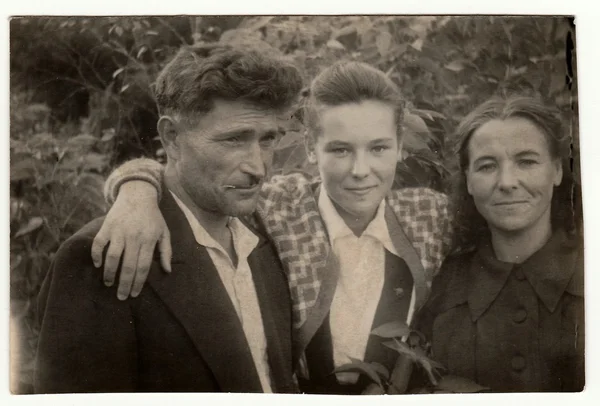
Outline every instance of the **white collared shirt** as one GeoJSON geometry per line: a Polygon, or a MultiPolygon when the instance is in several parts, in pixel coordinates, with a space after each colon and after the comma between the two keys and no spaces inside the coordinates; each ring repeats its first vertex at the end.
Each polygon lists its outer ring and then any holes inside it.
{"type": "Polygon", "coordinates": [[[237,255],[237,269],[225,250],[203,227],[189,209],[175,194],[171,192],[176,202],[183,212],[189,223],[197,243],[205,247],[216,269],[236,311],[242,325],[256,367],[263,391],[267,393],[272,393],[267,351],[267,343],[260,308],[250,267],[248,263],[248,257],[258,244],[259,238],[253,233],[237,218],[231,217],[228,223],[232,236],[234,248],[237,255]]]}
{"type": "MultiPolygon", "coordinates": [[[[318,202],[320,213],[328,232],[330,244],[340,266],[338,282],[330,310],[330,325],[333,348],[333,358],[335,367],[351,362],[350,356],[363,361],[377,307],[380,300],[385,278],[385,248],[394,255],[398,255],[390,237],[385,217],[385,200],[382,201],[375,216],[360,237],[355,236],[336,210],[323,185],[318,202]]],[[[358,379],[358,373],[345,373],[336,375],[340,381],[352,383],[358,379]]],[[[414,288],[406,321],[410,323],[414,309],[414,288]]]]}

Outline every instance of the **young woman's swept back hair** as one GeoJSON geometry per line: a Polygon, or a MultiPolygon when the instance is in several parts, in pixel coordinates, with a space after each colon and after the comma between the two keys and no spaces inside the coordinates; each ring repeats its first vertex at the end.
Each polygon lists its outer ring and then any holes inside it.
{"type": "Polygon", "coordinates": [[[302,86],[302,78],[297,68],[293,65],[272,54],[255,50],[238,49],[228,46],[207,46],[183,47],[163,69],[157,78],[154,89],[160,115],[171,114],[193,115],[212,110],[214,99],[221,99],[231,101],[243,101],[268,109],[284,109],[296,102],[302,86]]]}
{"type": "Polygon", "coordinates": [[[313,136],[320,135],[319,113],[321,108],[341,105],[351,103],[358,103],[368,100],[380,101],[393,107],[395,112],[398,135],[401,135],[404,107],[404,102],[397,87],[385,73],[373,67],[361,62],[339,62],[321,72],[313,81],[310,87],[309,93],[305,101],[304,112],[304,123],[313,136]]]}
{"type": "Polygon", "coordinates": [[[560,160],[563,168],[563,176],[561,185],[555,188],[551,205],[551,218],[553,228],[562,228],[571,233],[576,231],[578,210],[573,203],[573,199],[577,197],[570,167],[572,137],[563,127],[560,112],[555,108],[547,105],[537,98],[520,96],[501,97],[497,96],[490,99],[478,106],[461,121],[455,133],[456,141],[455,151],[459,160],[459,170],[455,178],[453,196],[453,209],[456,216],[456,228],[455,232],[457,249],[472,248],[483,236],[489,233],[487,225],[483,218],[476,209],[473,199],[467,191],[466,178],[465,172],[469,165],[468,145],[473,133],[487,122],[495,119],[504,120],[510,118],[523,118],[529,120],[539,128],[545,136],[551,157],[560,160]]]}

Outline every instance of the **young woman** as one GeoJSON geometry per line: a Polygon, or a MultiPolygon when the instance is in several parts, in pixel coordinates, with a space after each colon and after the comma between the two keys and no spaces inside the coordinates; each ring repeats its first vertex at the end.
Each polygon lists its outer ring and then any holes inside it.
{"type": "Polygon", "coordinates": [[[460,171],[455,203],[459,209],[456,221],[458,244],[477,248],[448,259],[434,283],[432,296],[422,321],[433,338],[433,349],[436,359],[445,365],[451,374],[467,377],[498,392],[527,391],[582,391],[584,383],[584,337],[583,248],[575,229],[572,199],[574,195],[568,162],[570,137],[562,130],[558,112],[531,98],[518,97],[507,99],[493,99],[481,105],[465,118],[458,129],[460,171]]]}
{"type": "MultiPolygon", "coordinates": [[[[287,272],[293,305],[295,349],[305,355],[305,379],[301,381],[303,391],[321,393],[360,393],[367,383],[354,374],[331,374],[335,368],[356,359],[378,362],[392,369],[396,359],[395,352],[382,346],[378,338],[370,335],[372,328],[390,321],[401,320],[410,323],[427,299],[432,279],[450,247],[451,229],[446,196],[421,187],[391,191],[397,160],[401,157],[403,105],[398,89],[384,73],[361,62],[338,63],[322,72],[313,82],[306,102],[307,148],[309,160],[318,165],[321,180],[314,180],[298,174],[276,177],[264,186],[258,208],[261,225],[273,243],[287,272]]],[[[107,183],[107,194],[111,198],[119,194],[93,246],[93,256],[100,264],[103,249],[109,241],[107,275],[111,280],[124,247],[124,264],[121,276],[121,297],[126,298],[135,277],[134,296],[138,293],[147,275],[137,258],[149,258],[160,235],[167,235],[155,198],[144,198],[149,188],[161,192],[162,167],[154,161],[138,160],[127,163],[112,174],[107,183]]]]}

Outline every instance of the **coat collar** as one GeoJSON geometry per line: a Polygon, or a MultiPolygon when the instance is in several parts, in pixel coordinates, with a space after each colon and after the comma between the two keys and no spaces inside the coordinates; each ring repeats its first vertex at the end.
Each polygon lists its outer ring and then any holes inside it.
{"type": "Polygon", "coordinates": [[[475,321],[487,310],[503,288],[510,274],[516,267],[520,268],[542,302],[551,313],[555,310],[564,292],[583,297],[583,264],[580,250],[577,243],[562,230],[556,230],[546,244],[523,263],[517,265],[501,261],[496,259],[489,239],[479,247],[471,264],[468,285],[468,300],[472,318],[475,321]]]}
{"type": "MultiPolygon", "coordinates": [[[[403,231],[395,214],[389,205],[385,204],[384,209],[384,216],[392,243],[398,256],[406,262],[413,278],[415,297],[415,312],[419,310],[426,301],[429,291],[425,278],[425,273],[420,258],[403,231]]],[[[329,247],[328,261],[324,265],[326,271],[321,273],[321,288],[316,303],[299,332],[298,343],[301,351],[308,344],[328,313],[334,296],[339,274],[339,264],[329,247]]],[[[311,187],[313,191],[315,207],[318,211],[317,203],[320,197],[320,193],[325,193],[318,183],[313,183],[311,187]]],[[[325,226],[327,236],[325,242],[329,246],[329,237],[325,226]]]]}
{"type": "MultiPolygon", "coordinates": [[[[422,308],[428,296],[429,288],[427,284],[426,277],[422,262],[410,241],[403,230],[398,218],[391,207],[387,203],[387,199],[384,198],[378,210],[379,221],[384,223],[382,228],[384,228],[387,235],[387,240],[393,245],[390,247],[384,243],[384,247],[404,260],[407,264],[413,278],[416,299],[415,306],[416,311],[422,308]]],[[[321,208],[321,194],[326,193],[321,183],[313,183],[313,188],[315,197],[315,201],[319,202],[318,209],[321,208]]],[[[329,224],[322,218],[325,228],[330,240],[332,240],[331,236],[327,227],[329,224]]],[[[338,265],[336,261],[332,261],[332,264],[338,265]]],[[[331,256],[333,254],[332,250],[329,250],[331,256]]],[[[335,290],[336,283],[332,286],[335,290]]]]}
{"type": "MultiPolygon", "coordinates": [[[[336,240],[350,236],[354,236],[354,234],[342,218],[335,207],[324,187],[320,187],[323,193],[319,193],[318,200],[318,209],[325,225],[329,236],[330,245],[335,248],[336,240]]],[[[372,237],[378,241],[390,252],[395,253],[395,248],[390,238],[388,229],[384,215],[386,208],[385,200],[382,200],[378,208],[375,216],[364,231],[363,235],[372,237]]]]}

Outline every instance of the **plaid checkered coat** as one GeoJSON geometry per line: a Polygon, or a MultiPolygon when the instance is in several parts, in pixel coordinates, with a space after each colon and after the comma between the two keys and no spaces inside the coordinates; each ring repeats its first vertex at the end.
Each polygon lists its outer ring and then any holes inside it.
{"type": "MultiPolygon", "coordinates": [[[[276,176],[263,187],[257,213],[263,227],[273,242],[287,272],[293,305],[294,343],[296,350],[302,353],[323,321],[329,310],[337,284],[338,268],[330,246],[325,226],[318,209],[319,180],[310,179],[300,173],[282,176],[276,176]]],[[[452,224],[448,206],[448,199],[445,195],[427,188],[406,188],[390,192],[386,198],[386,209],[385,216],[392,241],[397,251],[407,264],[413,277],[416,297],[415,304],[416,312],[422,307],[429,294],[432,280],[450,249],[452,224]]],[[[146,159],[128,161],[112,173],[105,184],[105,194],[109,202],[113,201],[121,184],[129,180],[144,180],[153,184],[161,194],[162,165],[155,161],[146,159]]]]}
{"type": "MultiPolygon", "coordinates": [[[[318,210],[319,181],[313,181],[301,174],[275,176],[263,189],[258,208],[258,213],[287,271],[293,305],[293,326],[297,329],[296,344],[301,352],[309,342],[329,311],[337,283],[338,267],[330,246],[325,226],[318,210]]],[[[407,188],[392,191],[386,197],[386,209],[385,216],[392,241],[397,251],[407,264],[413,276],[416,297],[415,310],[420,310],[429,295],[432,280],[450,249],[452,229],[447,196],[427,188],[407,188]]]]}

